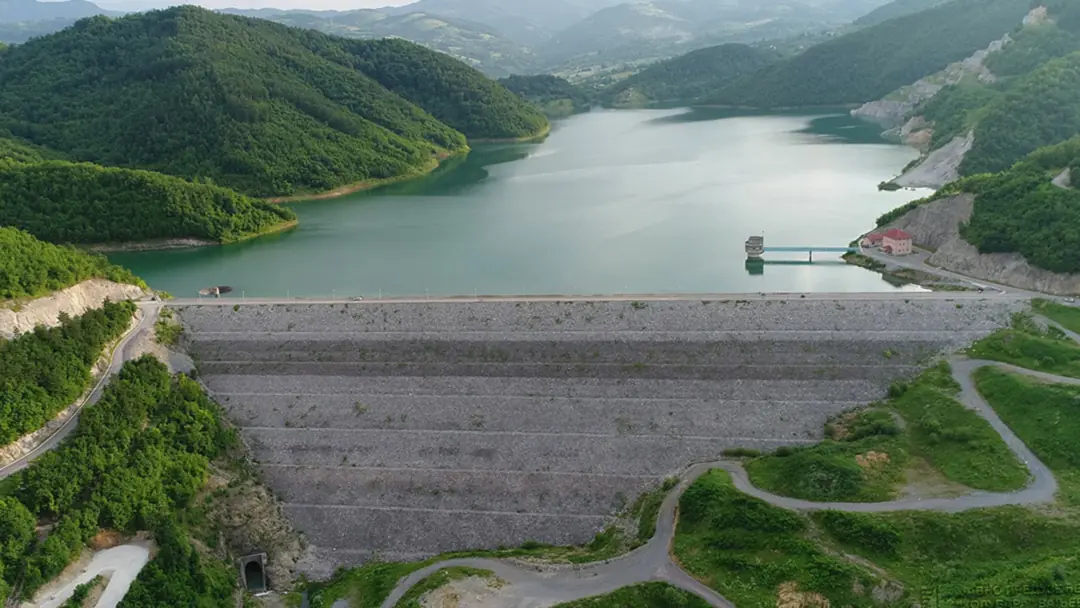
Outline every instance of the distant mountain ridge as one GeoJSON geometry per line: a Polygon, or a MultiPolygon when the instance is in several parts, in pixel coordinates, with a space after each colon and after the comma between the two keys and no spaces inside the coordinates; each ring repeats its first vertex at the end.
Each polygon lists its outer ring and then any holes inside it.
{"type": "Polygon", "coordinates": [[[739,78],[759,71],[779,60],[780,56],[771,50],[755,48],[740,44],[727,44],[695,51],[673,59],[657,63],[609,88],[601,94],[600,100],[604,105],[621,108],[647,107],[654,104],[691,103],[739,78]]]}
{"type": "Polygon", "coordinates": [[[1030,9],[1031,0],[952,0],[944,4],[915,14],[889,20],[816,45],[797,56],[774,65],[758,74],[743,79],[707,98],[708,103],[769,108],[860,104],[880,98],[901,87],[968,57],[1017,26],[1030,9]]]}
{"type": "Polygon", "coordinates": [[[105,10],[86,0],[67,0],[59,2],[40,2],[36,0],[0,0],[0,23],[19,23],[39,21],[62,20],[75,20],[96,15],[119,14],[105,10]]]}
{"type": "Polygon", "coordinates": [[[531,71],[536,57],[530,49],[507,38],[490,26],[455,18],[416,12],[393,15],[380,10],[324,11],[261,9],[224,9],[220,12],[265,19],[291,26],[317,30],[329,34],[352,38],[376,38],[393,37],[405,39],[452,56],[493,77],[503,76],[531,71]]]}

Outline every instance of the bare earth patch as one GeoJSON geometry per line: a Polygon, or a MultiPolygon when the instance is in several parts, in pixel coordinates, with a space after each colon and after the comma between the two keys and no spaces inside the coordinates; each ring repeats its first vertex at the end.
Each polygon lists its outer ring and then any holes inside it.
{"type": "Polygon", "coordinates": [[[39,325],[54,327],[59,324],[59,318],[62,313],[74,318],[80,316],[90,310],[100,308],[106,300],[117,301],[137,299],[147,294],[138,286],[116,283],[101,279],[91,279],[47,296],[27,301],[8,302],[0,307],[0,338],[9,338],[18,333],[24,333],[32,330],[39,325]]]}
{"type": "Polygon", "coordinates": [[[420,602],[424,608],[510,608],[517,605],[516,601],[509,592],[510,587],[505,586],[499,579],[474,576],[452,582],[421,597],[420,602]]]}
{"type": "Polygon", "coordinates": [[[864,454],[860,454],[856,455],[856,461],[859,466],[864,469],[873,469],[886,464],[890,461],[889,455],[886,453],[873,451],[871,450],[864,454]]]}
{"type": "Polygon", "coordinates": [[[921,498],[925,499],[940,498],[953,498],[971,493],[971,489],[947,479],[939,470],[922,458],[912,457],[905,472],[905,481],[900,498],[921,498]]]}
{"type": "Polygon", "coordinates": [[[821,594],[813,592],[805,592],[799,591],[797,583],[793,581],[781,584],[778,589],[778,596],[776,608],[830,608],[830,601],[821,594]]]}

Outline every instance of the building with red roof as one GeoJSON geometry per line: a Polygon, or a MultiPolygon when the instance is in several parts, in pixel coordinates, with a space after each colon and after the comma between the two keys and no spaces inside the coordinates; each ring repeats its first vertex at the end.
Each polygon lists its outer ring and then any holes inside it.
{"type": "Polygon", "coordinates": [[[872,248],[881,246],[883,240],[883,236],[881,233],[873,232],[864,236],[861,242],[862,247],[867,248],[872,248]]]}
{"type": "Polygon", "coordinates": [[[913,249],[913,236],[905,231],[896,228],[886,231],[882,236],[882,250],[892,255],[908,255],[912,253],[913,249]]]}

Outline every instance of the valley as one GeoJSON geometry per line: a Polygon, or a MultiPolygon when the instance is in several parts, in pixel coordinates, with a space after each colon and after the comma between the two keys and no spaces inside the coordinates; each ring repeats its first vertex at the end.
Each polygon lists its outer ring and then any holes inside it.
{"type": "Polygon", "coordinates": [[[1080,199],[1079,5],[1071,0],[645,0],[423,0],[391,7],[341,3],[179,7],[128,13],[134,2],[0,0],[0,600],[7,608],[938,608],[1071,605],[1080,586],[1076,408],[1080,400],[1080,199]]]}

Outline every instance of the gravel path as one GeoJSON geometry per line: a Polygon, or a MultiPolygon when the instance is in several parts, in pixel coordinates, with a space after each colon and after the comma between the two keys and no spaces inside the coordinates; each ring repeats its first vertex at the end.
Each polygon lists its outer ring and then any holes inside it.
{"type": "MultiPolygon", "coordinates": [[[[579,567],[524,566],[517,561],[474,558],[446,560],[421,569],[402,579],[381,607],[392,608],[411,587],[442,568],[464,566],[490,570],[509,584],[504,590],[505,606],[517,608],[538,608],[612,592],[619,588],[647,581],[662,581],[700,596],[712,606],[735,608],[732,604],[680,568],[671,558],[670,549],[674,536],[678,501],[684,491],[700,476],[712,469],[720,468],[729,471],[736,489],[779,507],[796,510],[835,510],[851,512],[887,512],[909,510],[930,510],[944,512],[957,512],[980,508],[1047,503],[1054,500],[1058,485],[1051,471],[1000,418],[977,391],[973,379],[974,372],[983,367],[991,366],[1050,382],[1080,386],[1080,380],[1034,371],[1003,363],[957,357],[951,360],[953,375],[961,387],[960,402],[987,420],[1011,450],[1029,469],[1032,479],[1027,487],[1013,493],[974,492],[960,497],[944,499],[908,499],[876,503],[828,503],[807,501],[772,494],[753,487],[743,466],[739,462],[721,461],[694,465],[685,471],[678,486],[667,496],[660,511],[655,535],[647,544],[619,558],[579,567]]],[[[1062,328],[1071,339],[1080,343],[1080,335],[1062,328]]]]}

